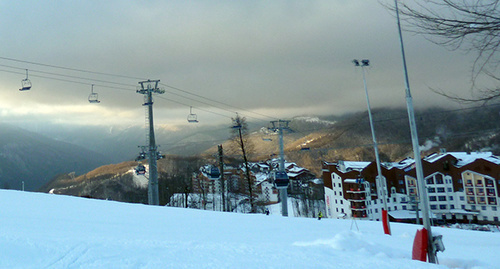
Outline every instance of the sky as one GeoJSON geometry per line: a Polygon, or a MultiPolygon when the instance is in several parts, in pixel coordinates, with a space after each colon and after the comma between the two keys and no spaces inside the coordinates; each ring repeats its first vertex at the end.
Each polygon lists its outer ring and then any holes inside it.
{"type": "MultiPolygon", "coordinates": [[[[365,68],[371,107],[406,107],[404,80],[396,18],[382,4],[393,5],[391,0],[370,1],[362,0],[265,1],[122,1],[101,1],[0,1],[0,32],[3,40],[0,44],[0,122],[44,122],[85,125],[131,125],[144,123],[143,96],[135,92],[140,81],[160,79],[160,85],[166,92],[155,97],[154,110],[155,124],[174,127],[188,124],[186,119],[191,107],[202,125],[227,123],[238,113],[251,121],[267,121],[305,115],[333,115],[367,110],[361,68],[352,64],[352,59],[370,59],[370,67],[365,68]],[[26,77],[26,69],[33,85],[30,91],[20,92],[21,80],[26,77]],[[101,103],[91,105],[87,99],[93,83],[101,103]]],[[[472,56],[460,51],[450,51],[434,44],[422,36],[404,31],[404,39],[412,94],[416,108],[435,106],[456,107],[454,103],[432,92],[430,87],[466,96],[470,91],[472,56]]]]}
{"type": "Polygon", "coordinates": [[[9,205],[0,208],[0,267],[5,268],[361,268],[377,269],[396,268],[458,268],[491,269],[500,267],[498,256],[500,250],[498,229],[494,232],[473,231],[442,227],[432,227],[432,235],[442,235],[445,250],[437,254],[439,265],[412,260],[411,253],[415,233],[422,225],[391,223],[391,236],[385,235],[380,222],[358,220],[326,219],[283,217],[278,215],[250,214],[208,211],[181,208],[152,206],[66,196],[8,190],[0,190],[0,203],[9,205]]]}

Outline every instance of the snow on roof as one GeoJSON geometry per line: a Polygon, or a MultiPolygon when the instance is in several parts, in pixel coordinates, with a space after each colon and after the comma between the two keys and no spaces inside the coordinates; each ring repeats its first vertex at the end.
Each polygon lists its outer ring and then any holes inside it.
{"type": "Polygon", "coordinates": [[[388,169],[395,168],[399,169],[403,169],[414,164],[415,162],[413,158],[409,158],[409,157],[407,158],[402,160],[398,162],[383,163],[384,166],[388,169]]]}
{"type": "Polygon", "coordinates": [[[255,176],[255,182],[257,185],[262,183],[263,182],[268,179],[268,175],[270,174],[264,173],[257,173],[253,176],[255,176]]]}
{"type": "Polygon", "coordinates": [[[355,180],[357,179],[346,179],[345,178],[344,183],[356,183],[354,184],[359,183],[355,180]]]}
{"type": "MultiPolygon", "coordinates": [[[[387,213],[396,219],[415,219],[416,217],[416,213],[415,211],[401,210],[397,210],[393,211],[390,211],[387,213]]],[[[432,212],[429,212],[429,217],[433,218],[437,218],[436,217],[432,212]]],[[[419,212],[419,216],[421,219],[422,215],[421,211],[419,211],[419,212]]]]}
{"type": "Polygon", "coordinates": [[[348,169],[358,170],[362,170],[368,166],[371,162],[367,162],[349,161],[344,161],[345,168],[348,169]]]}
{"type": "Polygon", "coordinates": [[[306,169],[301,167],[295,166],[287,170],[290,172],[295,173],[300,173],[306,170],[308,169],[306,169]]]}
{"type": "Polygon", "coordinates": [[[439,160],[445,156],[450,155],[458,160],[456,166],[459,167],[469,164],[479,159],[483,159],[491,162],[496,164],[500,164],[500,159],[492,154],[492,152],[449,152],[445,153],[435,153],[428,156],[423,159],[428,162],[433,163],[439,160]]]}
{"type": "Polygon", "coordinates": [[[452,209],[451,208],[450,213],[455,214],[472,215],[478,215],[479,213],[480,212],[465,211],[467,210],[459,209],[452,209]]]}

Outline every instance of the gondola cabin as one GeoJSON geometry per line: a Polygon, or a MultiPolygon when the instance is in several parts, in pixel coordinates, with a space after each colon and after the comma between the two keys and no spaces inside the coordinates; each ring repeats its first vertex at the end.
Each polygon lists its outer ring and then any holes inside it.
{"type": "Polygon", "coordinates": [[[289,178],[286,172],[284,172],[278,171],[274,173],[274,183],[275,187],[279,189],[282,188],[287,188],[289,183],[289,178]]]}
{"type": "Polygon", "coordinates": [[[140,164],[135,168],[135,171],[138,176],[139,175],[144,175],[146,172],[146,167],[144,165],[140,164]]]}
{"type": "Polygon", "coordinates": [[[207,174],[210,179],[219,179],[221,175],[220,172],[219,168],[214,166],[211,166],[207,174]]]}

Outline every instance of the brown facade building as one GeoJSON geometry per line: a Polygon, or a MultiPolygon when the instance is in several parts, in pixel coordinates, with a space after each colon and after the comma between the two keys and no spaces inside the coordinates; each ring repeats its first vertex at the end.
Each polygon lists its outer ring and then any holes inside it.
{"type": "MultiPolygon", "coordinates": [[[[500,213],[498,206],[500,187],[500,159],[489,152],[472,153],[460,152],[443,152],[431,154],[422,159],[422,163],[430,209],[437,222],[453,222],[499,223],[500,213]]],[[[381,220],[381,210],[384,206],[384,188],[377,185],[377,171],[375,162],[357,162],[339,161],[335,163],[323,163],[323,179],[325,187],[326,216],[333,218],[359,218],[373,220],[381,220]]],[[[399,162],[383,163],[381,168],[383,177],[382,182],[386,182],[386,203],[392,220],[411,222],[416,220],[419,196],[413,158],[408,158],[399,162]]]]}

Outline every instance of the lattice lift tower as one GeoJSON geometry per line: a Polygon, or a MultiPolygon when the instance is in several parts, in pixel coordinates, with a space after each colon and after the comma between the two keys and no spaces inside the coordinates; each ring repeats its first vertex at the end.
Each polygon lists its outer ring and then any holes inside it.
{"type": "Polygon", "coordinates": [[[162,94],[166,91],[158,88],[158,84],[160,80],[148,80],[146,81],[139,82],[141,88],[137,90],[137,93],[144,94],[145,101],[143,105],[147,107],[146,114],[146,129],[149,129],[149,134],[147,138],[149,146],[148,150],[149,168],[148,196],[148,204],[153,205],[159,205],[158,171],[157,166],[157,155],[158,157],[157,148],[155,142],[154,128],[153,119],[153,108],[152,93],[162,94]]]}

